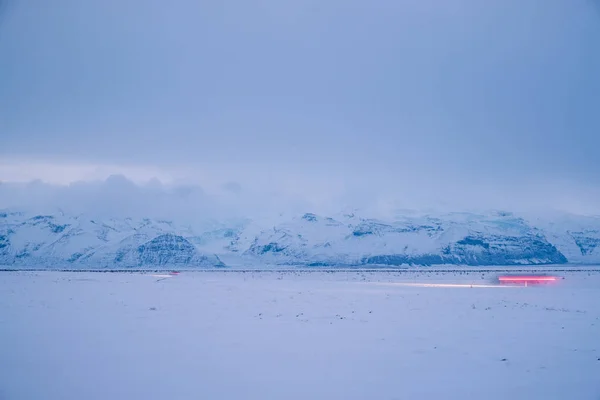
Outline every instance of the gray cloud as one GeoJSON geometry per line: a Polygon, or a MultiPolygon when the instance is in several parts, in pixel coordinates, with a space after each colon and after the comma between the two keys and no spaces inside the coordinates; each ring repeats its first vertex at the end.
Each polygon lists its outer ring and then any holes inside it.
{"type": "Polygon", "coordinates": [[[402,180],[390,181],[386,184],[361,182],[354,186],[343,186],[336,191],[328,190],[326,183],[303,183],[301,187],[274,185],[268,190],[244,187],[238,183],[231,182],[214,190],[206,190],[200,186],[192,184],[164,184],[155,178],[139,185],[121,175],[113,175],[104,180],[79,181],[66,185],[57,185],[36,181],[20,183],[0,183],[0,208],[19,209],[44,213],[54,213],[61,210],[70,214],[83,214],[105,218],[160,218],[193,225],[214,221],[249,218],[256,219],[271,219],[282,214],[289,216],[309,212],[331,215],[358,210],[362,216],[389,217],[404,209],[424,211],[475,211],[483,212],[500,209],[521,212],[565,211],[580,214],[600,214],[600,208],[597,201],[600,190],[572,187],[570,183],[514,187],[507,187],[493,183],[468,190],[453,188],[452,183],[420,186],[402,180]]]}
{"type": "Polygon", "coordinates": [[[600,23],[588,1],[536,0],[371,1],[283,2],[273,0],[206,2],[181,1],[168,6],[158,1],[99,1],[18,1],[4,20],[0,36],[0,156],[26,163],[38,162],[101,165],[144,165],[173,172],[174,180],[215,179],[217,186],[231,181],[268,191],[272,185],[324,204],[351,192],[350,203],[377,203],[381,192],[418,204],[423,199],[470,205],[475,197],[490,203],[509,202],[503,196],[529,204],[566,187],[590,196],[600,184],[600,113],[596,112],[600,99],[600,23]]]}
{"type": "Polygon", "coordinates": [[[260,211],[250,193],[246,193],[244,207],[240,210],[238,199],[227,193],[219,193],[207,194],[201,187],[193,185],[164,185],[157,180],[152,180],[146,184],[140,185],[134,183],[123,176],[113,175],[102,181],[76,182],[66,186],[48,184],[38,181],[26,183],[0,183],[0,208],[32,210],[53,213],[59,209],[69,213],[92,215],[107,218],[111,217],[124,218],[128,217],[172,219],[191,224],[220,219],[245,217],[248,212],[257,215],[260,211]]]}

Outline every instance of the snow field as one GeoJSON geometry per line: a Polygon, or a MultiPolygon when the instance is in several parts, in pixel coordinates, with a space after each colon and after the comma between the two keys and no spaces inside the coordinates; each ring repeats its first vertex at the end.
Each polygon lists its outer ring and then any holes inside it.
{"type": "Polygon", "coordinates": [[[495,273],[467,272],[372,272],[352,271],[330,272],[266,271],[232,272],[185,272],[169,278],[150,273],[2,272],[0,280],[0,400],[25,399],[335,399],[456,399],[475,398],[498,399],[596,399],[600,397],[600,271],[559,273],[566,279],[551,287],[501,287],[494,284],[495,273]]]}

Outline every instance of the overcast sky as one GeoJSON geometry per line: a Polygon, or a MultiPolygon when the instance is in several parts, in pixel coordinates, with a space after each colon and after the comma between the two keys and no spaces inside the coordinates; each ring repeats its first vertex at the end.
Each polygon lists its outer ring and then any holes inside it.
{"type": "Polygon", "coordinates": [[[206,187],[235,182],[244,187],[278,187],[312,197],[340,192],[356,195],[357,204],[377,186],[387,194],[401,197],[416,192],[466,199],[476,192],[533,201],[548,200],[548,194],[563,198],[566,190],[579,191],[562,203],[600,202],[600,63],[600,9],[594,0],[289,0],[160,1],[156,0],[9,0],[0,19],[0,181],[42,180],[57,183],[104,178],[120,173],[137,182],[157,178],[164,182],[194,183],[206,187]]]}

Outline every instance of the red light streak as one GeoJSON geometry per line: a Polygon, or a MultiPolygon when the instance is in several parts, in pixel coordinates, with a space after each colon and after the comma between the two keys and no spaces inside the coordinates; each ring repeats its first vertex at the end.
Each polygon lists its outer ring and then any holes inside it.
{"type": "Polygon", "coordinates": [[[553,276],[503,276],[499,277],[499,282],[543,282],[541,281],[548,282],[555,281],[558,279],[553,276]]]}

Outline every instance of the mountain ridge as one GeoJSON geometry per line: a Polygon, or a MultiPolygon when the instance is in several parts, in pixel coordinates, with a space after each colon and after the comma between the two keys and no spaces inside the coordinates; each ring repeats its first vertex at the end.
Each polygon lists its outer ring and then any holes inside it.
{"type": "Polygon", "coordinates": [[[565,216],[558,218],[529,218],[508,212],[472,213],[400,213],[385,219],[370,218],[355,212],[329,216],[307,213],[288,217],[279,215],[277,220],[251,220],[213,221],[202,226],[191,226],[163,219],[97,218],[87,215],[70,215],[64,211],[42,214],[19,210],[0,210],[0,264],[20,268],[32,267],[57,268],[219,268],[243,265],[278,265],[320,267],[365,266],[381,265],[394,267],[408,265],[416,266],[449,265],[469,266],[575,264],[600,264],[600,217],[565,216]]]}

